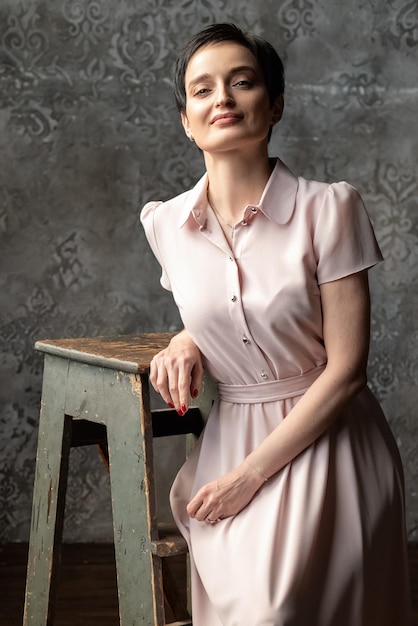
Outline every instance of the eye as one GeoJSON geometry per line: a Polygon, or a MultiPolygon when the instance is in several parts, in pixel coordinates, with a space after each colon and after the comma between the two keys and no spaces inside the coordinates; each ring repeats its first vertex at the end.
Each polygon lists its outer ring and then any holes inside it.
{"type": "Polygon", "coordinates": [[[235,82],[233,86],[238,87],[250,88],[252,86],[252,82],[251,81],[246,79],[243,79],[236,82],[235,82]]]}
{"type": "Polygon", "coordinates": [[[199,97],[197,96],[202,96],[206,95],[209,91],[209,89],[207,88],[201,88],[196,91],[195,91],[193,95],[199,97]]]}

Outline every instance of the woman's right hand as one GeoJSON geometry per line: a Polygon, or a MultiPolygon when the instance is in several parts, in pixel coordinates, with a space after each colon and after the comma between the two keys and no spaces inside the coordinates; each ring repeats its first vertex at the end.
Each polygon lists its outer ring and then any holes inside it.
{"type": "Polygon", "coordinates": [[[200,351],[186,330],[183,330],[171,340],[167,348],[158,353],[152,360],[150,366],[150,381],[156,392],[160,394],[169,407],[176,409],[180,416],[187,411],[190,397],[197,398],[202,381],[203,369],[200,351]]]}

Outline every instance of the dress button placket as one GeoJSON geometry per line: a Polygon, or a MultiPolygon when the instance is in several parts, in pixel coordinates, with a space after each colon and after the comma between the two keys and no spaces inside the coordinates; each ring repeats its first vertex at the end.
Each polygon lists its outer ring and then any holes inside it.
{"type": "Polygon", "coordinates": [[[228,253],[227,262],[227,277],[229,296],[229,313],[244,349],[257,379],[261,382],[265,381],[271,377],[271,373],[264,356],[256,343],[252,339],[251,333],[248,327],[243,307],[239,269],[239,247],[235,248],[239,243],[239,238],[234,246],[234,250],[237,258],[228,253]]]}

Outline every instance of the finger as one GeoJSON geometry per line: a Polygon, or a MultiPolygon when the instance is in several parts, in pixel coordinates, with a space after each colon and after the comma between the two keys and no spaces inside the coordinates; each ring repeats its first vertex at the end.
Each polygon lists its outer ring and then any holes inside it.
{"type": "Polygon", "coordinates": [[[183,415],[187,409],[184,405],[182,408],[182,403],[180,399],[178,377],[178,375],[172,372],[168,377],[168,392],[171,399],[172,404],[177,411],[178,415],[183,415]]]}
{"type": "Polygon", "coordinates": [[[196,398],[202,381],[203,373],[203,368],[200,359],[196,362],[189,357],[184,359],[181,363],[181,366],[178,372],[178,389],[179,407],[183,413],[189,408],[190,396],[196,398]]]}
{"type": "Polygon", "coordinates": [[[188,514],[191,518],[195,518],[196,514],[201,506],[202,506],[203,502],[202,500],[195,497],[189,503],[186,508],[188,514]]]}
{"type": "Polygon", "coordinates": [[[200,361],[193,367],[191,374],[190,390],[190,394],[193,399],[197,398],[202,384],[203,374],[203,367],[200,361]]]}
{"type": "Polygon", "coordinates": [[[176,404],[176,408],[180,409],[181,412],[185,413],[189,408],[191,380],[191,376],[188,371],[183,369],[178,374],[177,389],[176,389],[178,401],[178,407],[176,404]]]}
{"type": "Polygon", "coordinates": [[[158,353],[152,360],[150,364],[150,374],[149,379],[155,391],[160,394],[164,401],[172,408],[174,408],[174,403],[171,396],[168,385],[168,376],[167,369],[164,363],[163,353],[158,353]]]}
{"type": "Polygon", "coordinates": [[[187,513],[198,521],[205,521],[207,517],[214,519],[220,515],[219,506],[219,500],[216,483],[211,483],[201,488],[187,506],[187,513]]]}
{"type": "Polygon", "coordinates": [[[158,387],[157,383],[158,369],[156,361],[156,357],[153,357],[153,358],[150,363],[150,368],[149,379],[152,386],[157,393],[159,393],[158,387]]]}
{"type": "Polygon", "coordinates": [[[168,363],[167,368],[169,384],[169,391],[176,409],[180,414],[184,414],[189,408],[192,373],[191,375],[192,368],[189,358],[182,361],[176,361],[174,364],[168,363]]]}
{"type": "Polygon", "coordinates": [[[150,364],[150,368],[149,379],[154,390],[159,394],[164,393],[163,377],[162,368],[164,367],[159,353],[151,360],[150,364]]]}
{"type": "Polygon", "coordinates": [[[210,514],[213,508],[208,502],[208,500],[204,492],[206,488],[202,488],[190,502],[187,507],[187,511],[190,516],[198,521],[204,521],[210,514]]]}
{"type": "Polygon", "coordinates": [[[222,521],[223,521],[224,517],[220,517],[214,518],[212,513],[211,516],[206,518],[204,521],[205,521],[205,523],[212,526],[217,524],[222,521]]]}
{"type": "Polygon", "coordinates": [[[188,393],[183,392],[187,386],[189,378],[182,364],[173,363],[170,361],[166,367],[166,378],[165,383],[167,386],[167,393],[170,397],[172,403],[180,415],[183,415],[186,411],[188,407],[188,393]]]}

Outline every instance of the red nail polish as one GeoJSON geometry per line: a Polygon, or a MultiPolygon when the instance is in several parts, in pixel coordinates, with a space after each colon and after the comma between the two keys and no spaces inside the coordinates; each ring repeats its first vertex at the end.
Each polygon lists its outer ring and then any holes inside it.
{"type": "Polygon", "coordinates": [[[185,413],[181,410],[177,410],[178,415],[182,417],[184,414],[185,413]]]}
{"type": "Polygon", "coordinates": [[[169,403],[167,403],[169,408],[172,409],[174,409],[174,403],[173,405],[170,401],[169,403]]]}
{"type": "Polygon", "coordinates": [[[187,409],[186,405],[182,404],[181,406],[181,410],[184,414],[187,410],[187,409]]]}
{"type": "Polygon", "coordinates": [[[195,389],[192,394],[193,399],[196,399],[198,397],[199,393],[198,389],[195,389]]]}

